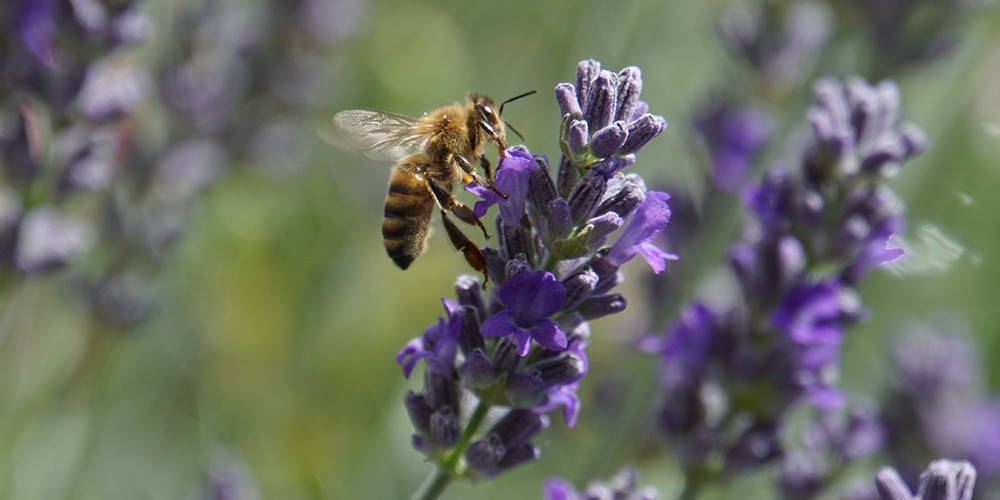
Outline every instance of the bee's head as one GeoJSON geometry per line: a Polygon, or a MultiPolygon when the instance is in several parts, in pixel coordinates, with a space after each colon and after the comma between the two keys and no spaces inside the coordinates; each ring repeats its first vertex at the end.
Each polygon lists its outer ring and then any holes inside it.
{"type": "Polygon", "coordinates": [[[475,110],[475,114],[480,128],[489,136],[499,137],[502,141],[504,137],[504,124],[509,128],[524,141],[524,137],[505,121],[501,119],[503,109],[505,104],[536,93],[537,92],[533,90],[508,99],[500,104],[498,111],[493,100],[486,95],[474,93],[469,95],[469,100],[475,110]]]}
{"type": "Polygon", "coordinates": [[[474,93],[469,95],[469,101],[474,111],[474,116],[479,128],[489,136],[496,135],[503,137],[504,131],[503,123],[497,110],[493,99],[483,94],[474,93]]]}

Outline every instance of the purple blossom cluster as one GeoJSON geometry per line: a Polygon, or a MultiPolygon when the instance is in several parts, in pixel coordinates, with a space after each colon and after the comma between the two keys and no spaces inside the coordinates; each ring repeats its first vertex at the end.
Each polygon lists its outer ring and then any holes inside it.
{"type": "Polygon", "coordinates": [[[306,161],[311,125],[303,118],[291,119],[288,111],[323,104],[325,84],[321,54],[356,28],[343,22],[357,19],[361,9],[356,2],[340,0],[305,0],[257,3],[204,1],[190,2],[175,11],[176,17],[154,15],[162,6],[136,1],[102,2],[95,0],[14,0],[10,8],[0,9],[0,23],[9,28],[0,37],[0,71],[4,76],[0,92],[0,272],[16,276],[55,271],[89,303],[96,315],[127,327],[153,312],[156,271],[181,235],[191,207],[201,193],[221,179],[234,159],[247,158],[275,170],[288,170],[306,161]],[[342,22],[316,23],[316,13],[336,14],[342,22]],[[287,43],[295,46],[295,57],[287,57],[287,43]],[[161,42],[163,32],[172,36],[170,43],[161,42]]]}
{"type": "MultiPolygon", "coordinates": [[[[923,150],[924,138],[915,127],[899,123],[899,95],[895,85],[888,81],[872,86],[859,79],[837,80],[825,79],[815,85],[815,102],[808,113],[813,135],[799,157],[797,169],[775,169],[767,172],[760,183],[745,192],[744,200],[751,214],[743,238],[732,247],[728,260],[739,291],[732,305],[714,308],[700,302],[690,304],[664,334],[646,338],[641,347],[660,356],[666,400],[660,412],[661,427],[672,437],[687,467],[722,474],[743,471],[793,456],[779,438],[793,410],[808,402],[822,417],[811,434],[813,455],[824,449],[845,459],[873,452],[880,440],[872,414],[866,413],[847,418],[850,423],[831,427],[832,417],[845,409],[846,397],[837,386],[840,351],[846,328],[862,319],[865,312],[853,288],[873,267],[898,257],[903,251],[891,247],[890,237],[903,227],[903,206],[881,181],[896,174],[900,164],[923,150]]],[[[793,489],[808,490],[831,470],[827,463],[806,470],[787,468],[782,483],[793,489]]]]}
{"type": "Polygon", "coordinates": [[[659,273],[673,256],[651,243],[671,219],[667,193],[647,191],[640,176],[620,172],[635,161],[635,153],[665,128],[664,118],[646,113],[646,104],[638,99],[642,84],[638,68],[627,68],[618,74],[602,70],[596,61],[582,61],[579,66],[577,84],[558,84],[556,94],[563,116],[563,156],[557,179],[553,180],[547,159],[519,147],[508,149],[496,173],[496,185],[507,199],[471,185],[469,189],[484,198],[474,208],[478,217],[496,203],[497,247],[484,247],[489,279],[495,285],[487,295],[474,277],[460,276],[456,285],[457,300],[444,299],[445,317],[411,342],[396,357],[408,378],[419,360],[425,364],[423,390],[406,395],[406,407],[416,431],[412,444],[438,466],[438,475],[489,478],[536,457],[539,452],[530,439],[548,425],[547,413],[561,407],[566,425],[575,425],[580,406],[576,390],[589,365],[585,351],[591,335],[587,321],[623,311],[627,300],[614,290],[622,281],[621,266],[639,254],[659,273]],[[597,130],[593,136],[581,132],[597,130]]]}
{"type": "Polygon", "coordinates": [[[653,487],[638,487],[636,473],[633,468],[627,467],[607,481],[594,481],[588,484],[586,490],[577,492],[571,483],[561,478],[555,477],[549,479],[545,482],[543,496],[547,500],[656,500],[660,498],[659,492],[653,487]]]}
{"type": "Polygon", "coordinates": [[[710,171],[712,186],[726,193],[739,193],[745,187],[753,172],[753,164],[770,137],[771,128],[767,114],[757,107],[736,104],[731,98],[715,97],[694,116],[694,127],[704,144],[709,155],[710,171]]]}

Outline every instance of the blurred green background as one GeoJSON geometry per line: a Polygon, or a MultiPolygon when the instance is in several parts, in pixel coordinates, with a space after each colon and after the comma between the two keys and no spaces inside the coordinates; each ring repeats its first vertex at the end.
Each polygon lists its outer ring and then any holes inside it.
{"type": "MultiPolygon", "coordinates": [[[[431,468],[408,444],[412,430],[401,403],[406,390],[420,385],[404,379],[392,356],[441,314],[440,296],[449,296],[456,276],[469,270],[438,234],[428,251],[409,271],[401,272],[385,256],[379,232],[389,168],[307,137],[308,167],[284,174],[248,160],[200,198],[157,286],[164,298],[148,321],[124,335],[90,319],[87,311],[52,275],[21,279],[10,285],[0,304],[0,489],[6,499],[190,498],[198,495],[210,467],[231,460],[239,461],[262,498],[399,498],[409,496],[431,468]]],[[[531,151],[557,157],[559,114],[551,90],[557,82],[574,80],[577,61],[593,57],[612,70],[633,64],[643,69],[644,99],[671,123],[666,133],[644,150],[635,168],[653,185],[662,181],[696,191],[703,172],[703,156],[691,142],[689,117],[713,89],[740,89],[742,68],[723,50],[713,24],[724,1],[512,1],[506,2],[342,0],[361,10],[352,35],[326,53],[332,106],[308,111],[316,130],[324,130],[337,109],[370,108],[415,115],[476,89],[500,99],[536,88],[540,95],[509,105],[504,116],[522,132],[531,151]]],[[[848,336],[843,377],[847,389],[877,395],[885,370],[885,343],[915,322],[963,320],[980,341],[991,387],[1000,389],[1000,309],[996,306],[1000,272],[1000,138],[1000,20],[991,6],[965,24],[956,50],[947,59],[896,76],[903,92],[903,116],[925,128],[932,148],[910,164],[892,185],[909,206],[911,252],[928,263],[875,274],[861,289],[873,318],[848,336]],[[941,244],[956,251],[941,258],[941,244]]],[[[586,457],[598,452],[608,421],[596,399],[630,373],[632,340],[652,327],[644,319],[652,306],[637,296],[643,264],[627,264],[629,310],[593,326],[591,372],[581,386],[583,408],[578,428],[566,429],[559,417],[538,440],[543,458],[489,483],[451,486],[447,498],[512,498],[540,496],[544,477],[559,474],[582,484],[586,457]]],[[[658,485],[667,499],[680,488],[681,476],[669,456],[645,456],[639,482],[658,485]]],[[[805,84],[787,109],[798,120],[811,90],[805,84]]],[[[848,50],[828,67],[849,74],[855,57],[848,50]]],[[[169,43],[169,32],[159,31],[160,43],[169,43]]],[[[292,54],[268,54],[277,61],[292,54]]]]}

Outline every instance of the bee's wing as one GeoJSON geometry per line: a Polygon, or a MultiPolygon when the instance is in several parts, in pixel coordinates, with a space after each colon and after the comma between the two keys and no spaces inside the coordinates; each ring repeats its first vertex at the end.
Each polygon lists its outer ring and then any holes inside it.
{"type": "Polygon", "coordinates": [[[326,140],[336,145],[344,142],[365,154],[368,158],[378,161],[397,161],[422,151],[427,138],[426,134],[421,133],[421,128],[418,120],[404,115],[368,110],[347,110],[336,113],[333,118],[336,137],[321,136],[326,140]]]}

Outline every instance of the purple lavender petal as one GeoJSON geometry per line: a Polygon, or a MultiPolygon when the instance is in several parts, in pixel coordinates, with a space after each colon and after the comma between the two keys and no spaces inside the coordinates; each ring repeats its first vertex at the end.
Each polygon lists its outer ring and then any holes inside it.
{"type": "Polygon", "coordinates": [[[503,337],[514,334],[520,330],[509,311],[504,310],[499,312],[488,318],[483,323],[480,328],[481,334],[485,337],[503,337]]]}
{"type": "Polygon", "coordinates": [[[641,246],[651,240],[664,229],[669,221],[671,212],[667,202],[669,195],[662,192],[652,191],[647,193],[645,199],[637,208],[631,219],[619,238],[609,251],[606,258],[613,266],[619,266],[628,261],[641,251],[653,258],[652,266],[660,256],[641,246]]]}
{"type": "Polygon", "coordinates": [[[506,200],[502,198],[493,191],[474,182],[467,185],[466,189],[483,199],[476,202],[473,208],[473,212],[476,217],[482,217],[492,205],[499,203],[501,216],[506,224],[510,226],[518,225],[525,211],[525,202],[528,190],[529,179],[533,170],[537,168],[537,164],[530,154],[519,148],[511,148],[506,151],[505,159],[497,169],[495,184],[498,190],[508,196],[506,200]]]}
{"type": "Polygon", "coordinates": [[[567,339],[565,334],[554,321],[547,319],[543,319],[535,327],[531,328],[529,333],[533,339],[543,347],[550,350],[559,351],[565,350],[567,346],[567,339]]]}
{"type": "Polygon", "coordinates": [[[498,293],[501,302],[510,313],[519,327],[530,328],[534,326],[542,319],[546,318],[560,309],[565,298],[565,289],[561,282],[551,273],[542,271],[521,274],[510,279],[499,288],[498,293]]]}

